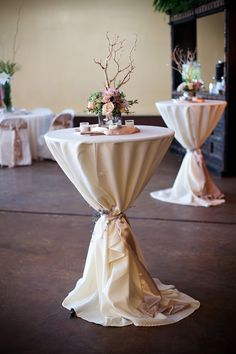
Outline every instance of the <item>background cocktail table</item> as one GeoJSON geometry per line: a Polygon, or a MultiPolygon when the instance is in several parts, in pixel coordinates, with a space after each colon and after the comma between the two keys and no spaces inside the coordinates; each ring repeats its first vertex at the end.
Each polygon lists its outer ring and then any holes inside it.
{"type": "Polygon", "coordinates": [[[179,171],[172,188],[153,192],[150,194],[153,198],[172,203],[197,206],[215,206],[224,203],[223,194],[215,184],[210,176],[204,161],[204,158],[201,151],[201,146],[211,133],[217,124],[223,113],[226,105],[226,101],[211,101],[209,100],[202,103],[181,102],[167,101],[157,102],[156,105],[161,115],[167,126],[175,131],[175,137],[182,146],[186,149],[186,153],[179,171]]]}

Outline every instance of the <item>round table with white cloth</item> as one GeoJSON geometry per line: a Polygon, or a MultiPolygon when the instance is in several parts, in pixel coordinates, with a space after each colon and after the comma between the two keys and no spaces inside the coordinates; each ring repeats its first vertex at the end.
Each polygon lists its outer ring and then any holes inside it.
{"type": "Polygon", "coordinates": [[[59,130],[45,134],[45,139],[49,148],[55,159],[64,172],[84,198],[100,215],[95,225],[89,247],[83,275],[78,281],[75,287],[63,301],[63,306],[85,320],[106,326],[124,326],[132,324],[139,326],[155,326],[173,323],[182,319],[194,312],[199,306],[199,302],[180,292],[172,285],[164,285],[157,279],[152,279],[146,267],[141,251],[135,238],[128,220],[124,212],[130,207],[146,185],[164,156],[173,138],[174,132],[168,128],[145,126],[139,126],[140,132],[136,134],[112,136],[88,136],[80,135],[73,129],[59,130]]]}
{"type": "Polygon", "coordinates": [[[4,114],[5,118],[22,118],[27,122],[28,126],[30,148],[32,159],[37,160],[38,156],[38,140],[40,136],[44,134],[48,131],[53,118],[53,113],[49,110],[41,109],[43,110],[38,109],[34,111],[21,110],[17,110],[12,112],[5,112],[4,114]]]}
{"type": "Polygon", "coordinates": [[[167,126],[175,131],[175,137],[182,146],[187,150],[172,188],[152,192],[151,196],[162,201],[179,204],[197,206],[202,206],[206,207],[219,205],[225,202],[223,194],[215,184],[212,179],[207,169],[201,149],[202,145],[216,126],[222,115],[226,106],[226,101],[207,100],[201,103],[195,103],[186,101],[167,101],[157,102],[156,106],[167,126]]]}

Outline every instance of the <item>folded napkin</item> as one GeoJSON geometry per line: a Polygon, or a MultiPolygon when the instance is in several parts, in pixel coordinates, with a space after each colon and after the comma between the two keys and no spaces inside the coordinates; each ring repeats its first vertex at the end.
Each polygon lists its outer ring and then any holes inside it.
{"type": "Polygon", "coordinates": [[[115,129],[108,129],[105,131],[104,132],[105,135],[125,135],[132,134],[140,132],[140,131],[141,130],[136,127],[127,126],[123,126],[115,129]]]}

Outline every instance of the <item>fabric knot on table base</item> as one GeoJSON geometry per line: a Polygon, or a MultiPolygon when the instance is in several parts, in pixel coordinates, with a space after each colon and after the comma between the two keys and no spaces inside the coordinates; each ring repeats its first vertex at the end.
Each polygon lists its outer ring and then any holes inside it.
{"type": "Polygon", "coordinates": [[[73,308],[77,316],[92,322],[107,326],[124,326],[133,324],[137,326],[154,326],[163,325],[176,322],[187,316],[193,312],[200,306],[199,302],[186,295],[183,294],[176,290],[173,285],[164,285],[158,280],[151,277],[148,271],[141,251],[134,236],[130,225],[126,215],[122,212],[117,213],[111,212],[102,212],[100,217],[96,223],[90,244],[84,271],[83,276],[77,283],[75,288],[67,297],[63,302],[63,306],[70,310],[73,308]]]}
{"type": "Polygon", "coordinates": [[[217,186],[216,186],[211,177],[206,166],[205,162],[204,157],[200,148],[195,149],[189,151],[193,154],[195,159],[197,164],[198,164],[199,168],[202,173],[201,179],[204,181],[203,186],[199,194],[199,197],[208,200],[222,199],[224,196],[217,186]]]}
{"type": "Polygon", "coordinates": [[[179,171],[175,180],[172,188],[170,188],[150,193],[153,198],[172,203],[197,206],[204,206],[206,207],[219,205],[225,202],[224,196],[211,177],[206,166],[203,154],[200,148],[195,148],[191,149],[187,149],[179,171]]]}

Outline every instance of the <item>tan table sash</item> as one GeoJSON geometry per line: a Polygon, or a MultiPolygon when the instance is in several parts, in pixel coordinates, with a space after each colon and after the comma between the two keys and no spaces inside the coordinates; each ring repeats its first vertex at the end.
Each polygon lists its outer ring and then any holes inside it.
{"type": "Polygon", "coordinates": [[[22,141],[20,135],[20,130],[23,129],[27,129],[27,123],[24,119],[18,118],[10,118],[8,119],[4,119],[0,124],[0,129],[7,130],[11,130],[15,132],[14,139],[14,163],[15,163],[20,160],[22,160],[23,156],[22,141]]]}

